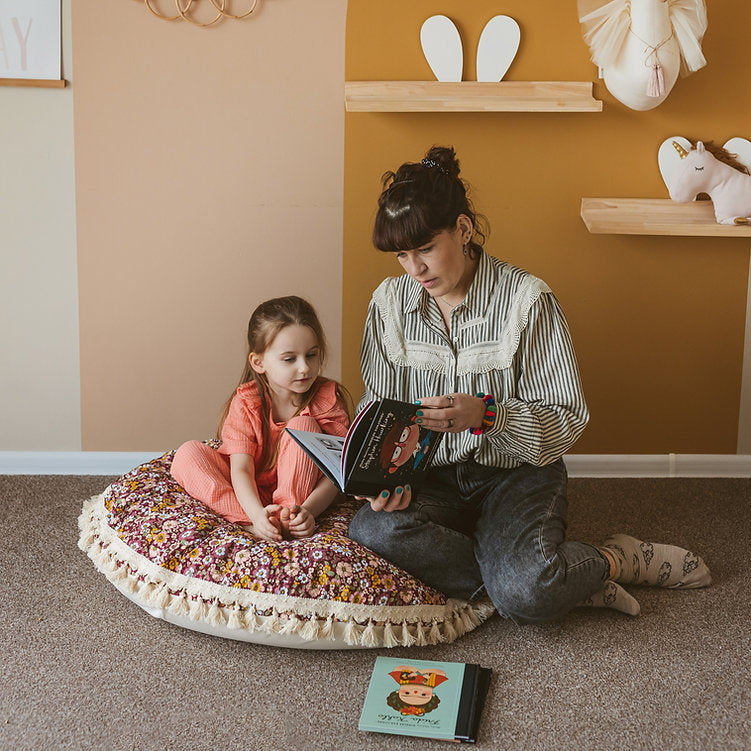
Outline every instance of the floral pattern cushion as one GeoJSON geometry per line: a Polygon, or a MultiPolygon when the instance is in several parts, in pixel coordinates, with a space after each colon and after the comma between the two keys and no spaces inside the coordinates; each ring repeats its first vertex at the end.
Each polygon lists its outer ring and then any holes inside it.
{"type": "Polygon", "coordinates": [[[493,612],[488,602],[470,603],[450,599],[347,537],[348,526],[360,503],[349,497],[334,505],[319,518],[315,533],[309,538],[276,543],[262,540],[218,515],[186,493],[172,477],[169,470],[174,452],[135,468],[108,487],[103,494],[86,502],[79,520],[81,548],[120,591],[155,616],[186,627],[231,638],[288,646],[326,648],[423,645],[454,640],[479,624],[493,612]]]}

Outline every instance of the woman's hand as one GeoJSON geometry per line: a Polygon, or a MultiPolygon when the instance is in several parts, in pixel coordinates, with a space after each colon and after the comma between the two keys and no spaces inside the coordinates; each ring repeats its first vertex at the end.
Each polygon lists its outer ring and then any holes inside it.
{"type": "Polygon", "coordinates": [[[411,501],[411,489],[409,485],[405,485],[407,486],[394,488],[393,491],[383,490],[377,497],[361,496],[354,496],[360,500],[365,500],[369,502],[373,511],[382,511],[391,512],[406,509],[409,505],[411,501]]]}
{"type": "Polygon", "coordinates": [[[455,393],[448,395],[422,398],[417,401],[417,423],[426,428],[440,432],[458,433],[473,428],[481,428],[485,410],[485,404],[483,399],[463,393],[455,393]]]}

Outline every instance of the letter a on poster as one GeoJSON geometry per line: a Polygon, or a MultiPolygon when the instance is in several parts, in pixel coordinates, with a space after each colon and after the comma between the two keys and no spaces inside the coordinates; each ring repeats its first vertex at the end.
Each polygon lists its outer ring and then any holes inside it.
{"type": "Polygon", "coordinates": [[[61,76],[61,0],[0,0],[0,78],[60,80],[61,76]]]}

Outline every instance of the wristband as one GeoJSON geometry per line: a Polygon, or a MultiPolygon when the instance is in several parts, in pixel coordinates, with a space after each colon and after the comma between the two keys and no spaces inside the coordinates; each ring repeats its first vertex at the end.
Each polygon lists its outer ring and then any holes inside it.
{"type": "Polygon", "coordinates": [[[485,407],[485,411],[483,417],[481,426],[477,427],[469,428],[469,432],[474,435],[480,435],[493,426],[497,416],[497,406],[495,400],[492,395],[479,392],[475,395],[483,400],[485,407]]]}

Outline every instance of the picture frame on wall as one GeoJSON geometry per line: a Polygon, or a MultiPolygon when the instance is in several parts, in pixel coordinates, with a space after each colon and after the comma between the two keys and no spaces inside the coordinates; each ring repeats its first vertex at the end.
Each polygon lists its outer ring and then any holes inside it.
{"type": "Polygon", "coordinates": [[[61,78],[61,0],[0,0],[0,85],[61,87],[66,84],[61,78]]]}

